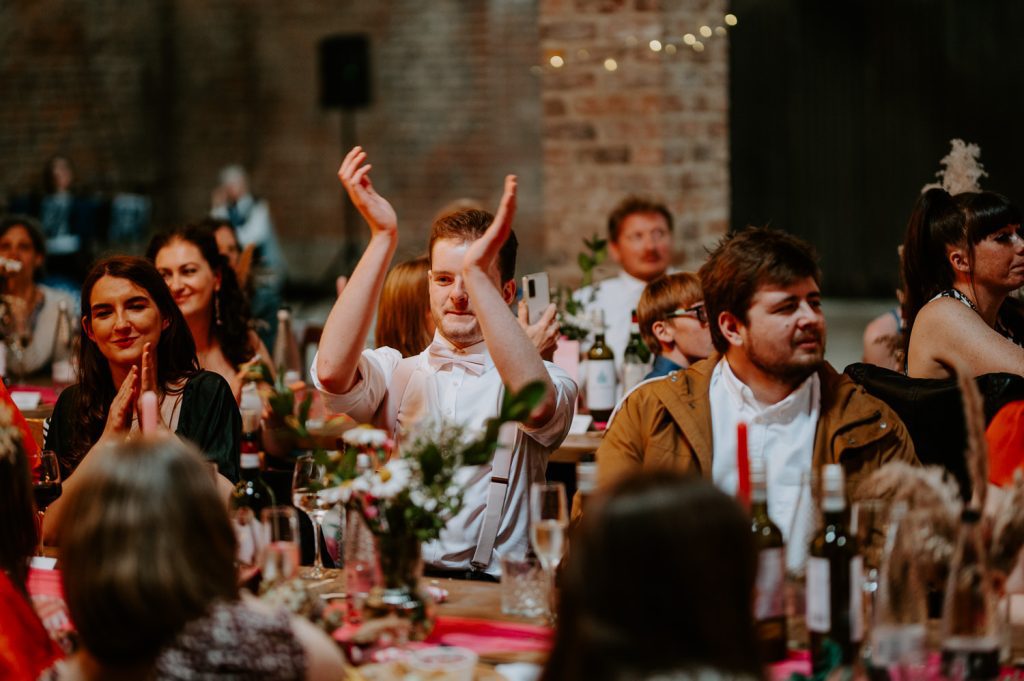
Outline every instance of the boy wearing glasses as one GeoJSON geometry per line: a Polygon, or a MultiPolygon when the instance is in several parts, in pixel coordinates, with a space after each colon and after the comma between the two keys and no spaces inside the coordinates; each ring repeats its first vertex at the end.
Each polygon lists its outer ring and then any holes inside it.
{"type": "Polygon", "coordinates": [[[652,370],[645,376],[645,380],[664,376],[673,371],[687,368],[693,363],[710,355],[713,351],[699,279],[694,273],[684,272],[659,277],[646,286],[640,298],[637,308],[638,321],[642,338],[655,356],[652,370]]]}

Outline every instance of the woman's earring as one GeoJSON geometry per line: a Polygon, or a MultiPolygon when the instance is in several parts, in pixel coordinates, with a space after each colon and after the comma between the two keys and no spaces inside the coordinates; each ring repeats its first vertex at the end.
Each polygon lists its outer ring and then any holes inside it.
{"type": "Polygon", "coordinates": [[[220,301],[219,296],[215,294],[214,298],[215,306],[215,326],[221,326],[222,322],[220,308],[220,301]]]}

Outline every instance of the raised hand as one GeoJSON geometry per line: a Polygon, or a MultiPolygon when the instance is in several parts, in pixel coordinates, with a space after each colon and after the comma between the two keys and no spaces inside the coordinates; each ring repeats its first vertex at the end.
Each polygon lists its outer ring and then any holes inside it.
{"type": "Polygon", "coordinates": [[[140,375],[140,393],[148,391],[159,393],[158,388],[158,382],[155,362],[153,360],[152,343],[145,343],[141,357],[140,375]]]}
{"type": "Polygon", "coordinates": [[[549,304],[539,319],[532,326],[528,321],[528,306],[525,300],[520,300],[518,306],[518,320],[521,327],[526,333],[530,340],[539,351],[542,358],[550,361],[556,348],[559,336],[560,329],[556,314],[556,307],[554,303],[549,304]]]}
{"type": "Polygon", "coordinates": [[[139,370],[136,366],[132,366],[127,376],[120,387],[111,404],[101,440],[108,440],[123,434],[129,430],[134,409],[140,393],[140,375],[139,370]]]}
{"type": "Polygon", "coordinates": [[[369,175],[372,165],[365,162],[367,158],[366,152],[361,147],[357,146],[348,152],[339,169],[338,176],[353,203],[370,226],[371,235],[397,233],[397,216],[389,202],[377,193],[372,184],[369,175]]]}
{"type": "Polygon", "coordinates": [[[468,271],[474,269],[487,272],[495,261],[501,248],[511,232],[513,219],[516,211],[517,180],[515,175],[508,175],[505,179],[504,191],[500,204],[493,221],[484,234],[480,238],[473,242],[467,250],[463,263],[463,270],[468,271]]]}

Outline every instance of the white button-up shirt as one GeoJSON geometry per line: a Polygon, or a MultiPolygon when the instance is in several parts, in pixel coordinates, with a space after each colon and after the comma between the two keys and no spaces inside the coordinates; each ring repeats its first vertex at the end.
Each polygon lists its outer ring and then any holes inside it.
{"type": "MultiPolygon", "coordinates": [[[[712,478],[716,485],[728,494],[735,494],[739,485],[736,456],[738,423],[747,423],[749,457],[764,457],[766,467],[769,516],[789,541],[793,517],[800,490],[801,474],[811,470],[814,441],[820,409],[820,380],[816,371],[782,401],[768,405],[760,403],[749,388],[737,378],[724,358],[713,369],[709,393],[712,420],[713,446],[712,478]]],[[[806,528],[800,528],[797,534],[803,534],[806,528]]]]}
{"type": "Polygon", "coordinates": [[[602,309],[606,327],[605,342],[613,350],[616,367],[621,366],[624,353],[629,340],[631,324],[631,313],[636,307],[647,282],[636,278],[623,271],[616,277],[601,281],[593,287],[582,288],[574,295],[575,299],[584,304],[587,311],[602,309]],[[590,300],[593,291],[594,301],[590,300]]]}
{"type": "MultiPolygon", "coordinates": [[[[427,349],[415,358],[416,364],[401,400],[397,415],[397,430],[414,437],[420,424],[448,422],[458,423],[471,433],[481,431],[487,419],[497,416],[505,386],[485,346],[482,342],[463,350],[464,354],[484,354],[485,368],[479,377],[458,366],[430,367],[427,349]]],[[[542,426],[531,428],[522,425],[513,453],[505,506],[487,573],[500,576],[500,555],[523,556],[529,545],[529,484],[544,481],[548,457],[563,441],[571,424],[578,387],[565,372],[549,362],[544,362],[556,391],[556,405],[552,417],[542,426]]],[[[443,569],[468,569],[477,545],[484,519],[492,466],[488,464],[463,468],[456,475],[456,483],[465,487],[464,506],[461,512],[451,519],[438,540],[424,545],[423,556],[426,563],[443,569]]],[[[360,422],[370,422],[383,401],[402,355],[390,347],[363,351],[358,367],[360,380],[349,392],[339,395],[325,391],[316,374],[316,358],[311,369],[312,382],[323,395],[327,409],[348,415],[360,422]]],[[[452,348],[450,344],[436,332],[434,341],[452,348]]]]}

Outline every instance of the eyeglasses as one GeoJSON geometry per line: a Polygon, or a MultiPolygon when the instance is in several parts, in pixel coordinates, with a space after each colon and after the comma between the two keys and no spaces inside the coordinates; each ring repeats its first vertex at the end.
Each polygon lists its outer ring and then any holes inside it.
{"type": "Polygon", "coordinates": [[[703,302],[701,302],[688,308],[682,309],[678,309],[666,315],[665,319],[671,319],[684,316],[693,317],[702,325],[706,325],[708,322],[707,312],[703,302]]]}

